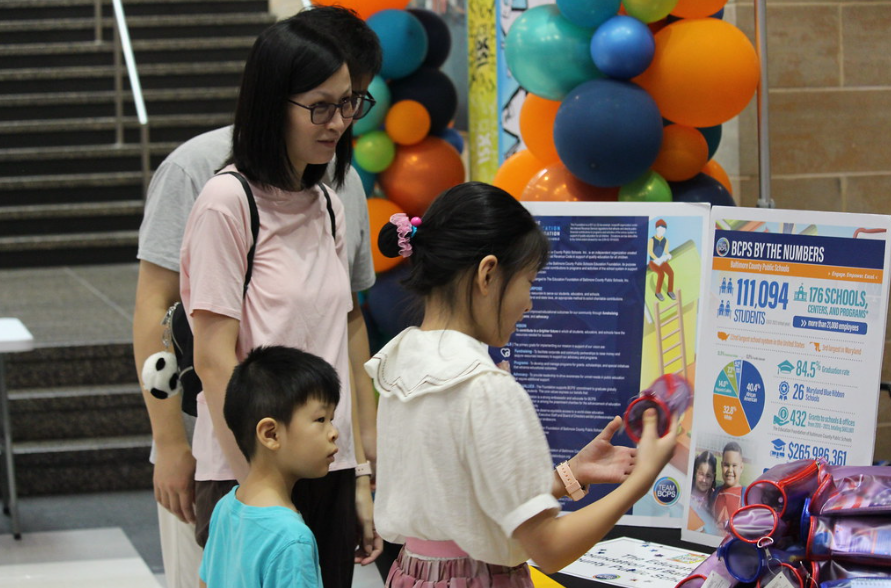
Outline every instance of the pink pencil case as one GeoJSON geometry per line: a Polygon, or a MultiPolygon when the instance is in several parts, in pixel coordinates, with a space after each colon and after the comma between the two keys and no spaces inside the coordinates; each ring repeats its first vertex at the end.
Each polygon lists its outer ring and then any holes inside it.
{"type": "Polygon", "coordinates": [[[812,495],[820,483],[820,473],[822,466],[818,460],[799,460],[793,462],[777,465],[766,471],[746,488],[744,499],[745,505],[762,504],[768,506],[775,510],[780,517],[797,519],[805,499],[812,495]]]}

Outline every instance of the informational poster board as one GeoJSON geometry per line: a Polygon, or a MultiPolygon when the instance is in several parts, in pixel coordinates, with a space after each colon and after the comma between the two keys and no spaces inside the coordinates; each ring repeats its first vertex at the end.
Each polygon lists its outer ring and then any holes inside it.
{"type": "MultiPolygon", "coordinates": [[[[697,361],[696,347],[700,302],[705,293],[701,273],[708,240],[708,206],[699,204],[610,204],[574,202],[526,202],[552,243],[551,259],[532,287],[533,308],[519,325],[508,346],[491,352],[502,366],[509,369],[530,395],[546,432],[555,464],[571,457],[599,433],[614,416],[623,414],[628,403],[664,372],[679,373],[693,383],[697,361]]],[[[693,414],[689,410],[682,422],[676,454],[647,496],[637,503],[622,523],[679,527],[683,516],[683,494],[689,486],[686,476],[693,414]]],[[[603,496],[616,486],[606,484],[596,486],[583,501],[564,503],[564,510],[574,510],[603,496]]],[[[632,445],[624,432],[614,439],[614,443],[632,445]]]]}
{"type": "Polygon", "coordinates": [[[711,214],[712,231],[707,246],[703,306],[694,408],[695,420],[688,468],[692,487],[687,496],[682,539],[715,546],[723,535],[721,523],[739,506],[745,487],[771,466],[796,460],[822,458],[830,464],[871,465],[888,301],[889,240],[890,216],[724,207],[714,207],[711,214]]]}

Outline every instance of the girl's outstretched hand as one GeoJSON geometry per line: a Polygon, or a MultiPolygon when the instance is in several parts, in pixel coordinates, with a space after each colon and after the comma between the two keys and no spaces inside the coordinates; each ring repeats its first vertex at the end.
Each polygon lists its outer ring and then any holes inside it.
{"type": "Polygon", "coordinates": [[[623,423],[621,417],[616,416],[605,428],[572,459],[570,466],[575,476],[582,485],[597,483],[621,483],[630,475],[635,465],[637,449],[623,446],[614,446],[611,442],[612,437],[621,429],[623,423]]]}
{"type": "Polygon", "coordinates": [[[670,460],[675,450],[677,443],[676,433],[677,429],[677,416],[673,417],[665,436],[660,438],[658,432],[656,409],[650,408],[643,413],[643,429],[640,441],[638,444],[637,463],[634,473],[650,477],[654,480],[659,473],[670,460]]]}

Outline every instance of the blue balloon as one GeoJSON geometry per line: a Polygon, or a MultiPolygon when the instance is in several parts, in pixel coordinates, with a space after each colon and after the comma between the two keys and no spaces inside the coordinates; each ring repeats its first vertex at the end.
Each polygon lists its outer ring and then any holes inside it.
{"type": "Polygon", "coordinates": [[[703,202],[718,206],[735,206],[736,204],[731,195],[723,185],[716,179],[703,173],[699,174],[688,180],[680,182],[670,182],[669,185],[671,189],[673,200],[677,202],[703,202]]]}
{"type": "Polygon", "coordinates": [[[447,127],[435,135],[445,140],[457,150],[459,154],[463,153],[464,147],[464,140],[460,133],[455,129],[447,127]]]}
{"type": "Polygon", "coordinates": [[[557,0],[556,3],[560,11],[566,19],[579,26],[593,29],[599,26],[618,13],[621,4],[621,0],[557,0]]]}
{"type": "Polygon", "coordinates": [[[364,118],[354,121],[352,131],[354,136],[358,136],[378,129],[383,125],[386,115],[391,105],[391,92],[387,84],[382,77],[378,75],[373,78],[366,91],[374,98],[376,103],[364,118]]]}
{"type": "Polygon", "coordinates": [[[368,18],[367,24],[376,34],[380,42],[383,60],[380,73],[382,77],[389,79],[403,78],[418,69],[427,56],[429,42],[426,30],[419,20],[409,12],[404,10],[387,9],[376,13],[368,18]]]}
{"type": "Polygon", "coordinates": [[[356,163],[355,157],[353,157],[351,166],[355,169],[362,183],[366,197],[370,196],[373,193],[377,175],[364,169],[356,163]]]}
{"type": "Polygon", "coordinates": [[[706,140],[708,147],[708,159],[711,160],[718,149],[722,136],[722,125],[715,125],[717,126],[697,128],[706,140]]]}
{"type": "Polygon", "coordinates": [[[559,107],[554,124],[554,141],[560,159],[570,172],[582,181],[598,187],[611,187],[624,185],[638,178],[651,167],[659,152],[663,136],[662,118],[655,102],[645,90],[630,82],[608,79],[599,79],[586,82],[573,89],[559,107]]]}
{"type": "Polygon", "coordinates": [[[556,5],[549,4],[528,9],[512,24],[504,42],[505,61],[513,78],[527,91],[540,97],[556,101],[562,100],[570,90],[584,81],[602,77],[590,57],[590,41],[593,31],[570,22],[560,12],[556,5]]]}
{"type": "Polygon", "coordinates": [[[593,61],[599,70],[608,76],[621,79],[629,79],[637,76],[649,67],[655,53],[655,41],[652,33],[646,25],[637,19],[629,16],[617,15],[604,22],[595,32],[590,43],[590,50],[593,61]]]}

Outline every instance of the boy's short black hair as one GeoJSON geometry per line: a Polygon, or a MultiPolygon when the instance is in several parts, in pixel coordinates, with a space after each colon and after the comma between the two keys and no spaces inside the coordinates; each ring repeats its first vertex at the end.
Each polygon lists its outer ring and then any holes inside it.
{"type": "Polygon", "coordinates": [[[382,65],[382,50],[377,35],[357,13],[351,9],[337,5],[331,6],[314,6],[304,10],[299,13],[304,20],[319,30],[341,41],[342,47],[352,76],[375,76],[380,72],[382,65]]]}
{"type": "Polygon", "coordinates": [[[729,441],[723,448],[722,455],[727,452],[736,452],[742,455],[742,451],[741,447],[737,442],[733,441],[729,441]]]}
{"type": "Polygon", "coordinates": [[[234,370],[227,387],[224,405],[224,415],[226,423],[233,432],[239,448],[250,462],[256,449],[256,424],[264,418],[272,418],[286,425],[290,423],[294,411],[313,399],[336,406],[340,396],[340,381],[334,368],[322,358],[295,348],[283,346],[261,346],[252,350],[244,360],[234,370]]]}

